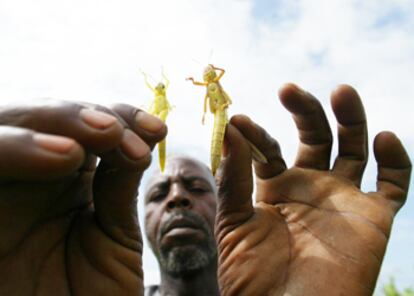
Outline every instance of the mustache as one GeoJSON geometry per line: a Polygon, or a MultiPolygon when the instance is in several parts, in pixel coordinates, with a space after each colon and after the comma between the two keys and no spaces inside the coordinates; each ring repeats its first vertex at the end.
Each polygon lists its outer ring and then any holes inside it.
{"type": "Polygon", "coordinates": [[[162,237],[165,233],[169,231],[171,227],[178,219],[183,220],[184,220],[189,224],[194,227],[199,229],[208,234],[212,233],[211,229],[210,228],[207,224],[205,220],[199,215],[193,212],[187,211],[180,211],[182,212],[177,212],[172,214],[161,226],[160,233],[160,237],[162,237]]]}

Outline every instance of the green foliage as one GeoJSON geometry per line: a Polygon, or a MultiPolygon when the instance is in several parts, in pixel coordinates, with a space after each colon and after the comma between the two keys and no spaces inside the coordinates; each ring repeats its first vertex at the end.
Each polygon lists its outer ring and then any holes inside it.
{"type": "Polygon", "coordinates": [[[395,284],[395,282],[393,278],[391,278],[389,283],[387,284],[383,287],[383,291],[385,296],[414,296],[414,290],[410,288],[406,288],[404,291],[400,292],[397,288],[395,284]]]}

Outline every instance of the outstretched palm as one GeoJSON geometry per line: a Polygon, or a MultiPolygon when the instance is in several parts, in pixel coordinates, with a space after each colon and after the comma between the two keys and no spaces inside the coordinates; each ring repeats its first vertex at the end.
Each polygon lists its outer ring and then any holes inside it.
{"type": "Polygon", "coordinates": [[[317,100],[289,84],[281,92],[281,101],[292,113],[299,131],[301,142],[295,165],[287,170],[281,155],[278,144],[267,135],[265,131],[244,117],[234,117],[227,133],[228,155],[224,161],[220,182],[220,195],[216,231],[219,249],[219,280],[223,295],[372,295],[387,243],[394,215],[404,202],[407,192],[410,173],[410,162],[399,140],[391,133],[381,133],[375,140],[374,149],[379,167],[377,192],[363,193],[359,188],[367,157],[367,140],[365,115],[359,98],[354,90],[344,85],[333,94],[332,105],[339,124],[339,154],[333,167],[329,169],[332,136],[325,115],[317,100]],[[268,164],[254,162],[257,181],[256,205],[251,204],[252,185],[251,156],[244,137],[254,143],[268,159],[268,164]]]}

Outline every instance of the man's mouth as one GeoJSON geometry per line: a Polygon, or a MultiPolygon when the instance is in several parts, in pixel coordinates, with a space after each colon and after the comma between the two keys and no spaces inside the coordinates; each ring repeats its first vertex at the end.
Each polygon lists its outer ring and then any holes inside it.
{"type": "Polygon", "coordinates": [[[168,224],[163,228],[162,235],[163,236],[167,235],[170,236],[181,236],[190,235],[198,233],[203,230],[199,226],[192,221],[189,220],[183,217],[178,217],[168,222],[168,224]]]}

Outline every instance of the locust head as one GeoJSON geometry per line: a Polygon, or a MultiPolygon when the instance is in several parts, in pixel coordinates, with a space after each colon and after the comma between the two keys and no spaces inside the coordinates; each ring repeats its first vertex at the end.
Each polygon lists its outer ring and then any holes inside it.
{"type": "Polygon", "coordinates": [[[164,84],[160,82],[160,83],[157,84],[155,88],[156,94],[159,95],[165,95],[165,86],[164,84]]]}
{"type": "Polygon", "coordinates": [[[211,65],[209,65],[204,69],[203,78],[205,82],[212,82],[217,75],[214,69],[211,65]]]}

